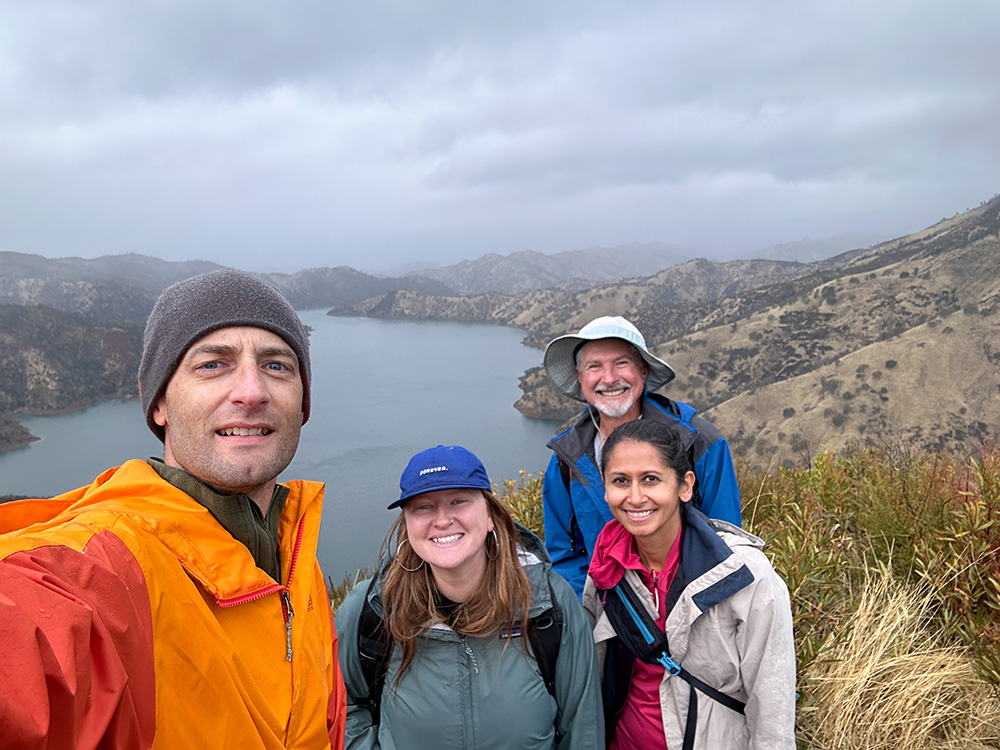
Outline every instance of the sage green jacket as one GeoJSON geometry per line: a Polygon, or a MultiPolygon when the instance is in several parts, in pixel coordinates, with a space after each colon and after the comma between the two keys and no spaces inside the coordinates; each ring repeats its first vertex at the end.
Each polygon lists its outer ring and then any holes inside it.
{"type": "MultiPolygon", "coordinates": [[[[541,750],[545,749],[590,750],[604,747],[604,722],[591,626],[573,589],[552,568],[541,541],[529,531],[521,530],[521,561],[532,587],[533,601],[530,617],[549,608],[553,592],[562,613],[563,629],[555,676],[555,697],[548,692],[535,661],[516,637],[505,650],[502,637],[468,638],[439,623],[419,636],[416,659],[396,687],[396,676],[401,660],[400,649],[394,648],[382,696],[380,726],[373,725],[369,711],[357,703],[369,694],[358,656],[358,621],[369,581],[357,583],[337,612],[336,625],[340,646],[339,655],[348,695],[346,746],[349,750],[500,750],[541,750]]],[[[374,611],[382,613],[381,587],[376,585],[370,594],[374,611]]]]}

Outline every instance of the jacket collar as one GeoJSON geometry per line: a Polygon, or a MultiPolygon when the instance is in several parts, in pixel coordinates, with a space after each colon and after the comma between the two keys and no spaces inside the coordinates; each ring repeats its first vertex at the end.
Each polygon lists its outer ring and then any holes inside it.
{"type": "MultiPolygon", "coordinates": [[[[590,565],[589,574],[598,589],[610,589],[621,581],[627,570],[635,571],[644,582],[648,584],[654,574],[642,562],[635,539],[618,520],[614,519],[607,524],[599,536],[590,565]]],[[[684,526],[680,531],[680,540],[675,539],[667,559],[667,568],[671,567],[671,560],[680,555],[677,547],[683,543],[684,526]]]]}
{"type": "Polygon", "coordinates": [[[666,597],[668,611],[673,609],[683,593],[691,598],[698,612],[704,612],[748,586],[754,579],[753,574],[720,536],[713,522],[699,510],[685,502],[681,508],[685,532],[682,539],[681,564],[666,597]]]}
{"type": "Polygon", "coordinates": [[[258,567],[265,571],[275,580],[280,580],[280,557],[278,553],[278,528],[284,505],[289,493],[289,488],[279,484],[275,485],[266,515],[262,514],[259,508],[246,493],[221,494],[208,484],[183,469],[169,466],[158,458],[150,458],[146,461],[160,477],[207,508],[216,520],[238,541],[242,543],[250,550],[258,567]]]}
{"type": "MultiPolygon", "coordinates": [[[[687,449],[693,444],[698,432],[690,423],[697,411],[689,404],[673,401],[663,396],[644,391],[641,397],[641,417],[668,423],[678,427],[683,446],[687,449]]],[[[580,457],[591,454],[596,431],[591,415],[595,407],[589,406],[576,420],[572,426],[549,441],[547,447],[569,464],[575,464],[580,457]]]]}
{"type": "Polygon", "coordinates": [[[626,570],[642,570],[643,567],[635,545],[634,538],[618,520],[611,520],[599,534],[589,568],[589,575],[599,589],[610,589],[620,582],[626,570]]]}
{"type": "MultiPolygon", "coordinates": [[[[106,512],[129,519],[131,523],[153,535],[200,585],[221,603],[269,593],[284,588],[257,566],[249,550],[222,527],[205,507],[160,477],[145,461],[131,460],[120,467],[106,471],[65,511],[70,514],[106,512]]],[[[297,481],[287,483],[290,490],[279,525],[278,537],[282,555],[282,578],[287,580],[297,539],[304,540],[297,553],[299,559],[315,558],[323,484],[297,481]]]]}

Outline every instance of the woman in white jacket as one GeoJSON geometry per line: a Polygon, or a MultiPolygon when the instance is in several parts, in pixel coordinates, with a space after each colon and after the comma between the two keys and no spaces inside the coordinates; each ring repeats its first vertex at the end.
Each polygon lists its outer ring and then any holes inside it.
{"type": "Polygon", "coordinates": [[[726,522],[711,520],[689,505],[695,479],[678,436],[665,425],[642,419],[617,428],[603,445],[602,466],[606,497],[615,518],[604,528],[595,546],[584,595],[584,605],[593,622],[604,683],[606,723],[610,750],[669,748],[673,750],[786,749],[795,747],[795,658],[788,590],[763,554],[761,540],[726,522]]]}

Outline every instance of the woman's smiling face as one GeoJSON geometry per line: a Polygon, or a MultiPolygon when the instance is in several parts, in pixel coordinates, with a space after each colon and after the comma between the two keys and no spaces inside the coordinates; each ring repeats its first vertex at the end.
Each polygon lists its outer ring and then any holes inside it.
{"type": "Polygon", "coordinates": [[[671,544],[681,529],[680,503],[691,500],[694,483],[694,474],[688,471],[679,482],[676,470],[666,464],[659,450],[649,443],[632,440],[624,440],[615,446],[613,451],[607,458],[604,478],[606,499],[614,516],[640,543],[671,544]]]}
{"type": "Polygon", "coordinates": [[[480,490],[462,488],[432,491],[414,497],[407,501],[404,512],[407,536],[413,551],[428,564],[437,579],[443,572],[452,578],[457,576],[478,582],[482,578],[486,564],[486,537],[494,528],[485,497],[480,490]]]}

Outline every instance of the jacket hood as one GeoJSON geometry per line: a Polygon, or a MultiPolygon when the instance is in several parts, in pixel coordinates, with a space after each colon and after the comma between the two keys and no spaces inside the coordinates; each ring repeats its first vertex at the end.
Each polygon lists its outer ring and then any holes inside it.
{"type": "Polygon", "coordinates": [[[518,536],[519,546],[522,553],[522,566],[529,564],[551,564],[550,556],[541,539],[534,533],[516,521],[514,523],[518,536]],[[538,559],[533,559],[525,560],[525,556],[538,559]]]}
{"type": "Polygon", "coordinates": [[[515,526],[519,536],[519,556],[521,565],[527,577],[532,590],[532,603],[529,617],[533,617],[553,605],[551,589],[548,582],[548,575],[552,567],[549,555],[539,537],[529,530],[515,521],[515,526]]]}

